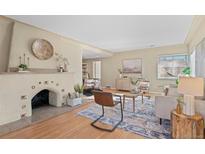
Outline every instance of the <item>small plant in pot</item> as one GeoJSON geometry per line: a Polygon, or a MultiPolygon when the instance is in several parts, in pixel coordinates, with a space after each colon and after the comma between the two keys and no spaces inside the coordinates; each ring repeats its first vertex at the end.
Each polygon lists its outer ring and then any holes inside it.
{"type": "Polygon", "coordinates": [[[19,70],[20,71],[24,71],[28,69],[28,68],[26,64],[21,64],[18,66],[19,70]]]}
{"type": "MultiPolygon", "coordinates": [[[[189,67],[185,67],[182,71],[181,77],[182,76],[190,76],[191,74],[191,68],[189,67]]],[[[178,86],[179,82],[179,76],[176,81],[176,85],[178,86]]]]}
{"type": "Polygon", "coordinates": [[[82,98],[84,86],[79,84],[75,84],[77,85],[74,85],[74,90],[75,92],[71,94],[70,92],[68,95],[67,104],[70,106],[75,106],[81,104],[82,104],[82,98]]]}
{"type": "Polygon", "coordinates": [[[140,79],[130,78],[131,85],[132,84],[135,88],[130,92],[135,93],[139,93],[140,91],[139,82],[140,84],[140,79]]]}
{"type": "Polygon", "coordinates": [[[76,93],[78,96],[79,97],[81,97],[83,93],[84,87],[83,85],[77,84],[75,86],[74,84],[74,89],[76,93]]]}

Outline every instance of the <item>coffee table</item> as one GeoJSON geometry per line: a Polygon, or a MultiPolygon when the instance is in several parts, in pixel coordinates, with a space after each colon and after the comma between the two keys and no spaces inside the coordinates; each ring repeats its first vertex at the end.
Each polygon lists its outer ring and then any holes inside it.
{"type": "Polygon", "coordinates": [[[123,110],[125,106],[125,99],[127,98],[131,98],[132,99],[133,107],[133,112],[135,112],[135,98],[139,97],[137,96],[142,96],[142,104],[143,102],[143,94],[141,93],[133,94],[129,92],[130,93],[125,93],[123,96],[123,110]]]}
{"type": "Polygon", "coordinates": [[[130,98],[132,99],[133,107],[133,112],[135,112],[135,99],[139,96],[143,97],[142,98],[142,103],[144,103],[144,96],[149,97],[150,97],[149,93],[145,93],[143,92],[137,93],[135,94],[128,91],[121,91],[114,89],[103,89],[104,92],[109,92],[113,94],[114,95],[118,95],[118,96],[120,95],[123,99],[123,110],[125,106],[125,100],[126,98],[130,98]]]}

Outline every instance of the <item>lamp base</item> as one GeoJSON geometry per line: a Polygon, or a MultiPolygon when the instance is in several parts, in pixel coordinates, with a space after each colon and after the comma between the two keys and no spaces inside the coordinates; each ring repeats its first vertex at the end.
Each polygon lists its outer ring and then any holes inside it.
{"type": "Polygon", "coordinates": [[[190,95],[184,95],[184,100],[185,106],[183,110],[184,114],[192,116],[193,115],[195,115],[195,107],[194,96],[190,95]]]}

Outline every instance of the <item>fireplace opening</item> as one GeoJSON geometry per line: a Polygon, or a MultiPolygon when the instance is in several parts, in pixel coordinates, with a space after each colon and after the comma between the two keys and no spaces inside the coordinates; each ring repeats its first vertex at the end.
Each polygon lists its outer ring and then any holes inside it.
{"type": "Polygon", "coordinates": [[[45,90],[47,89],[43,90],[38,93],[33,97],[31,103],[32,101],[32,109],[38,108],[44,106],[48,106],[49,104],[49,90],[45,90]]]}

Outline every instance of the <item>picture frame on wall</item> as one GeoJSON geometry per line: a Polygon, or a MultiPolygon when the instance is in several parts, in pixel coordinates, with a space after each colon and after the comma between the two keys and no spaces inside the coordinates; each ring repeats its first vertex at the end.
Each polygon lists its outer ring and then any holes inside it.
{"type": "Polygon", "coordinates": [[[177,79],[180,74],[182,73],[183,69],[189,65],[189,56],[186,54],[175,54],[173,55],[161,55],[158,57],[157,70],[157,78],[160,79],[177,79]]]}
{"type": "Polygon", "coordinates": [[[123,73],[131,73],[142,74],[142,59],[138,58],[134,59],[126,59],[122,61],[122,69],[123,73]]]}

